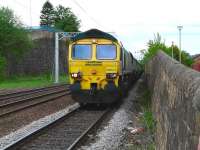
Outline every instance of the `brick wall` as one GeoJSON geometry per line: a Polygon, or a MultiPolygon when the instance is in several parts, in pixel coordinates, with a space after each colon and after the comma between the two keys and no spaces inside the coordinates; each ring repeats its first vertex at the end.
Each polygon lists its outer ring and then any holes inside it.
{"type": "Polygon", "coordinates": [[[200,56],[196,57],[194,60],[194,65],[193,63],[192,68],[200,72],[200,56]]]}

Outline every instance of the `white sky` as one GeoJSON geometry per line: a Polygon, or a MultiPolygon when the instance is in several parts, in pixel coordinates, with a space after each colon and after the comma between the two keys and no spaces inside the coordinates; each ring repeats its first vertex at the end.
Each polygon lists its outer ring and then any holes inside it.
{"type": "MultiPolygon", "coordinates": [[[[81,32],[91,28],[97,28],[104,31],[115,32],[117,36],[128,50],[133,52],[134,55],[138,58],[140,49],[146,49],[148,41],[154,38],[154,33],[159,32],[167,45],[171,45],[172,40],[178,46],[178,32],[177,25],[183,25],[182,36],[182,49],[192,54],[200,53],[200,11],[199,9],[200,5],[200,1],[196,0],[128,0],[48,0],[55,6],[60,4],[66,7],[70,7],[75,14],[76,14],[81,21],[81,32]]],[[[40,13],[42,6],[46,0],[5,0],[0,0],[0,6],[6,6],[14,10],[15,14],[20,17],[24,24],[28,25],[37,26],[39,25],[39,19],[40,13]],[[31,1],[31,13],[32,19],[30,19],[30,1],[31,1]]]]}

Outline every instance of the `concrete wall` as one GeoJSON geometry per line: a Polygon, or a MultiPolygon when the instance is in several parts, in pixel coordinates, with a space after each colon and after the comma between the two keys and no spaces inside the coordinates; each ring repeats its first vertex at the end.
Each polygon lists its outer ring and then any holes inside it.
{"type": "Polygon", "coordinates": [[[154,116],[157,122],[156,131],[155,138],[156,136],[156,144],[157,150],[197,150],[198,139],[200,134],[200,73],[182,65],[178,62],[172,59],[161,51],[159,51],[155,57],[145,66],[145,73],[149,88],[152,93],[152,98],[153,110],[154,116]]]}

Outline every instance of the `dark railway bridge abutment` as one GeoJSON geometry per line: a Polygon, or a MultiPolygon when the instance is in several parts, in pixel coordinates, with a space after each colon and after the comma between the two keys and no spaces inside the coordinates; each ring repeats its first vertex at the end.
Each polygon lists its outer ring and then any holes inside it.
{"type": "Polygon", "coordinates": [[[156,127],[156,131],[155,135],[156,139],[156,149],[161,150],[196,150],[197,148],[200,132],[200,73],[193,70],[182,65],[165,54],[163,52],[159,51],[153,59],[148,62],[145,67],[145,73],[148,85],[152,93],[152,107],[154,116],[157,122],[156,127]]]}

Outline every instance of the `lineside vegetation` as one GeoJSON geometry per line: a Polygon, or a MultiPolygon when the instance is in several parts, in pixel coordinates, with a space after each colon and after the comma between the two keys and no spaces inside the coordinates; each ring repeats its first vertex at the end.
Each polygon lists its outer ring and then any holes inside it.
{"type": "MultiPolygon", "coordinates": [[[[25,81],[26,77],[34,82],[35,82],[35,76],[22,73],[23,74],[17,73],[15,78],[12,73],[11,75],[8,69],[12,64],[11,61],[12,60],[17,63],[21,63],[22,58],[23,58],[25,53],[29,53],[30,50],[36,46],[37,43],[33,42],[30,35],[30,31],[21,21],[18,16],[16,16],[14,12],[10,9],[6,7],[0,7],[0,88],[6,87],[6,83],[12,86],[10,87],[16,87],[11,85],[13,82],[17,82],[20,86],[19,82],[26,82],[28,86],[29,83],[25,81]],[[20,80],[16,79],[19,78],[20,80]]],[[[41,12],[40,21],[40,25],[43,26],[51,27],[62,30],[62,31],[75,32],[79,31],[80,25],[80,21],[77,17],[71,10],[70,8],[66,7],[60,5],[54,8],[52,4],[47,0],[44,4],[41,12]]],[[[37,77],[44,76],[48,76],[48,72],[46,75],[45,74],[39,75],[37,77]]],[[[43,81],[47,83],[53,83],[49,80],[43,81]]],[[[65,78],[66,80],[66,75],[65,78]]]]}
{"type": "Polygon", "coordinates": [[[3,7],[0,7],[0,80],[3,80],[6,76],[6,66],[9,58],[15,58],[20,59],[25,52],[33,46],[32,42],[28,35],[28,32],[23,25],[20,20],[14,13],[11,9],[3,7]]]}
{"type": "MultiPolygon", "coordinates": [[[[151,40],[147,43],[148,47],[148,48],[146,52],[144,52],[144,56],[142,60],[141,59],[141,64],[143,65],[147,63],[157,52],[159,50],[161,50],[171,57],[172,57],[172,48],[173,50],[173,58],[177,60],[178,62],[179,60],[179,51],[180,51],[178,47],[175,45],[172,47],[171,45],[170,47],[165,44],[162,40],[160,35],[159,34],[158,32],[154,37],[154,40],[151,40]]],[[[191,67],[192,63],[193,65],[193,60],[191,56],[186,51],[182,50],[181,55],[181,60],[182,64],[187,65],[185,66],[191,67]]]]}

